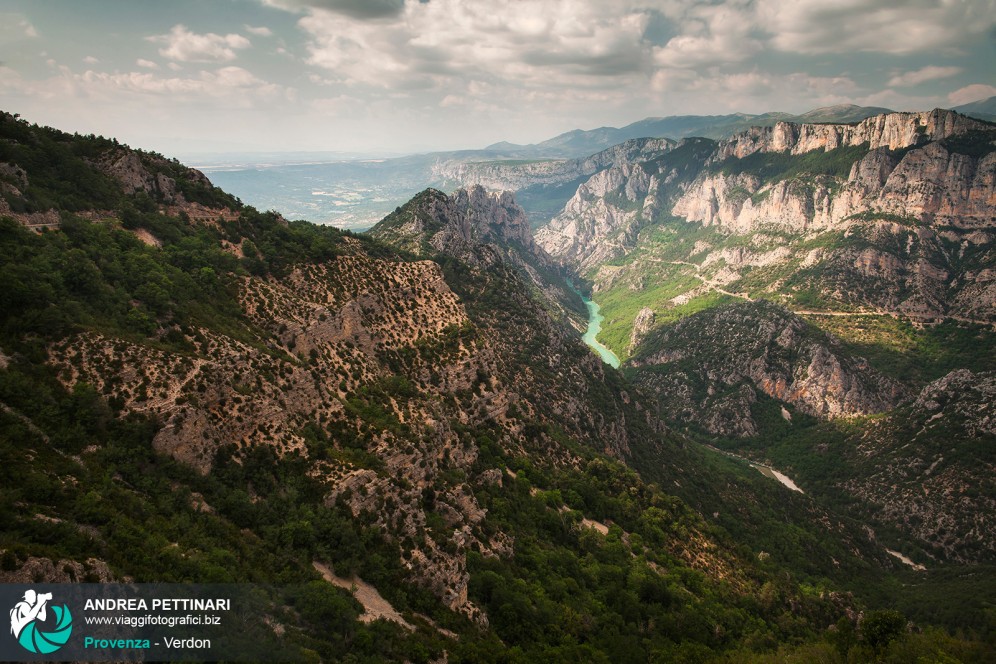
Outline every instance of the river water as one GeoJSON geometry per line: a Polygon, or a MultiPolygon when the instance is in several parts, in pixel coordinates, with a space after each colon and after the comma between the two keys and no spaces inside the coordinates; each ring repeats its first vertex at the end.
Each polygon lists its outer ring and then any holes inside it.
{"type": "Polygon", "coordinates": [[[605,317],[600,314],[600,308],[598,304],[583,294],[568,280],[569,287],[582,298],[588,313],[588,326],[581,339],[598,354],[604,362],[615,368],[619,368],[620,360],[612,351],[597,340],[597,336],[601,330],[601,324],[605,317]]]}

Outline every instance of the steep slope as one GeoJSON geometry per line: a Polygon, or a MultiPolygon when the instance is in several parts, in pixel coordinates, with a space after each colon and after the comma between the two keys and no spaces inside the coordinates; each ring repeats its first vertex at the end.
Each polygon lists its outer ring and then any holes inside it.
{"type": "Polygon", "coordinates": [[[881,412],[893,409],[904,395],[903,387],[870,368],[866,363],[843,354],[838,341],[774,304],[758,302],[729,305],[697,313],[647,335],[629,364],[635,369],[634,381],[657,396],[661,415],[699,424],[708,432],[729,436],[755,436],[759,431],[750,411],[757,406],[758,392],[780,401],[801,412],[818,417],[829,418],[881,412]]]}
{"type": "Polygon", "coordinates": [[[450,198],[438,190],[428,189],[370,229],[369,235],[422,259],[444,254],[473,266],[494,266],[501,263],[518,271],[528,285],[532,286],[555,318],[565,321],[576,328],[583,329],[585,323],[583,302],[566,286],[565,273],[535,241],[525,213],[509,192],[489,193],[479,185],[466,190],[460,189],[450,198]]]}
{"type": "Polygon", "coordinates": [[[491,190],[514,191],[517,199],[527,211],[533,228],[546,223],[559,211],[585,180],[617,163],[626,163],[643,160],[670,149],[675,143],[667,139],[638,138],[626,141],[585,157],[573,159],[541,159],[529,160],[513,159],[482,161],[469,161],[465,159],[437,161],[432,170],[433,177],[443,182],[454,183],[461,187],[483,186],[491,190]]]}
{"type": "Polygon", "coordinates": [[[534,145],[495,144],[486,149],[516,150],[521,156],[583,156],[629,140],[648,137],[665,137],[676,140],[691,137],[705,137],[713,139],[723,139],[753,126],[769,126],[778,122],[817,123],[846,123],[857,122],[869,117],[892,112],[888,108],[866,107],[845,104],[815,109],[799,115],[781,112],[772,112],[756,115],[739,113],[715,116],[699,116],[695,115],[646,118],[620,128],[604,127],[592,130],[573,130],[534,145]]]}
{"type": "Polygon", "coordinates": [[[992,488],[982,469],[992,467],[984,425],[956,426],[932,438],[931,414],[909,404],[918,392],[949,383],[947,399],[975,406],[983,422],[991,410],[978,395],[986,393],[996,339],[993,269],[996,220],[996,132],[991,125],[945,110],[917,113],[890,113],[853,124],[803,125],[784,123],[755,128],[718,143],[702,140],[682,179],[674,173],[673,161],[689,147],[687,141],[656,161],[617,165],[584,184],[562,214],[537,233],[537,241],[555,257],[588,278],[605,319],[599,339],[623,358],[628,377],[657,396],[661,418],[688,427],[696,438],[777,467],[824,501],[872,524],[882,537],[921,562],[986,563],[992,527],[984,515],[992,488]],[[943,456],[934,472],[925,471],[943,456]]]}
{"type": "Polygon", "coordinates": [[[620,162],[594,176],[581,185],[559,214],[536,233],[536,241],[556,259],[584,273],[590,267],[624,254],[632,246],[638,231],[650,221],[659,217],[673,203],[672,199],[700,173],[704,162],[713,152],[715,144],[707,139],[685,139],[673,149],[656,151],[636,160],[620,162]]]}
{"type": "MultiPolygon", "coordinates": [[[[449,656],[464,662],[504,657],[639,660],[769,649],[773,643],[814,639],[856,607],[847,594],[815,592],[786,571],[814,580],[890,565],[855,527],[744,468],[702,452],[665,430],[619,373],[606,368],[550,310],[524,269],[543,258],[525,243],[524,222],[509,199],[472,191],[451,198],[427,191],[396,212],[381,229],[412,251],[244,207],[187,171],[171,171],[177,192],[196,185],[225,204],[196,219],[162,183],[132,190],[99,169],[105,153],[128,149],[100,139],[71,136],[1,116],[6,163],[33,186],[24,200],[56,213],[59,223],[39,232],[9,215],[0,220],[0,451],[4,578],[277,583],[289,594],[266,602],[243,632],[298,658],[412,661],[449,656]],[[361,621],[362,606],[315,571],[348,586],[353,573],[376,588],[415,632],[394,623],[361,621]],[[105,198],[62,208],[57,181],[72,173],[107,186],[105,198]],[[619,459],[647,468],[641,477],[619,459]]],[[[141,165],[158,157],[131,152],[141,165]]]]}
{"type": "Polygon", "coordinates": [[[640,307],[613,307],[613,301],[641,299],[662,321],[683,306],[696,306],[720,295],[779,299],[795,310],[867,314],[896,313],[926,322],[945,319],[985,322],[994,320],[993,282],[991,278],[993,210],[996,205],[996,132],[990,125],[946,111],[882,115],[853,125],[780,125],[752,130],[717,144],[705,143],[684,167],[689,177],[679,177],[671,164],[689,148],[684,145],[657,160],[617,166],[585,183],[562,213],[537,233],[537,240],[552,256],[592,278],[610,323],[604,326],[614,352],[625,354],[640,307]],[[633,299],[622,295],[633,290],[642,294],[633,299]]]}
{"type": "Polygon", "coordinates": [[[807,422],[797,417],[779,430],[770,429],[766,441],[740,447],[741,452],[776,465],[812,491],[875,527],[878,539],[927,566],[943,562],[964,564],[991,563],[996,545],[996,525],[993,521],[994,493],[992,470],[994,466],[994,373],[958,369],[926,385],[911,401],[885,416],[858,419],[839,426],[807,422]]]}

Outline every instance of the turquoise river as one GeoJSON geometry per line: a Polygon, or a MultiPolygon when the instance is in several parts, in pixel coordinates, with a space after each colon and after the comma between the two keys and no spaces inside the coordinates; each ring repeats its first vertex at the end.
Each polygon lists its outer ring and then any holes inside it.
{"type": "Polygon", "coordinates": [[[600,314],[599,305],[579,291],[572,282],[568,281],[570,288],[581,297],[587,309],[588,315],[588,327],[582,338],[584,342],[598,354],[604,362],[615,368],[620,367],[620,360],[612,351],[597,340],[597,336],[601,330],[601,324],[605,317],[600,314]]]}

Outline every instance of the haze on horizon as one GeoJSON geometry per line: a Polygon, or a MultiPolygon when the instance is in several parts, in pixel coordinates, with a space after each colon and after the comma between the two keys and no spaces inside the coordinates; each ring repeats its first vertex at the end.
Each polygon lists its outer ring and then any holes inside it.
{"type": "Polygon", "coordinates": [[[848,103],[905,110],[948,107],[996,95],[996,0],[916,0],[905,4],[884,0],[851,0],[833,4],[820,0],[637,1],[557,0],[230,0],[225,2],[130,0],[0,0],[0,108],[66,130],[115,136],[132,145],[171,155],[235,151],[334,151],[396,153],[481,147],[498,141],[535,142],[572,129],[623,125],[652,115],[803,112],[821,106],[848,103]]]}

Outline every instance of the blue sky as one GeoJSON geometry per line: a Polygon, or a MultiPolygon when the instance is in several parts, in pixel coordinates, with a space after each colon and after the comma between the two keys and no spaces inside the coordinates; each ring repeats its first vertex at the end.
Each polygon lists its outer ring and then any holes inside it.
{"type": "Polygon", "coordinates": [[[0,0],[0,108],[67,130],[116,136],[132,145],[181,155],[199,152],[296,150],[400,152],[481,147],[496,141],[534,142],[571,129],[623,125],[650,115],[799,112],[826,105],[852,103],[906,110],[950,106],[996,95],[996,0],[741,0],[724,2],[688,0],[95,0],[0,0]]]}

